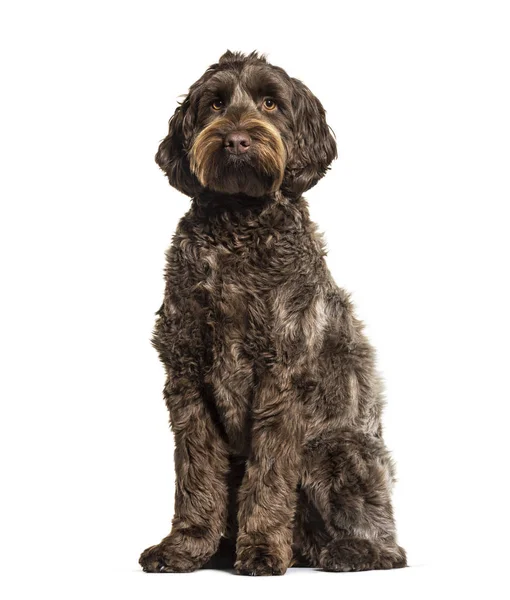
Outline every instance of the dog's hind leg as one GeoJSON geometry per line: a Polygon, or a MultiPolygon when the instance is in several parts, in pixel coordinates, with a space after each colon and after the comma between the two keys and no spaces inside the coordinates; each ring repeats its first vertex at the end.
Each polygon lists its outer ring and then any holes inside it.
{"type": "Polygon", "coordinates": [[[304,457],[303,490],[314,504],[323,519],[326,530],[330,537],[319,553],[317,566],[327,571],[354,571],[397,568],[406,566],[406,553],[396,542],[396,535],[390,495],[393,479],[393,468],[391,460],[382,440],[377,436],[350,431],[341,432],[334,438],[313,442],[307,446],[304,457]]]}

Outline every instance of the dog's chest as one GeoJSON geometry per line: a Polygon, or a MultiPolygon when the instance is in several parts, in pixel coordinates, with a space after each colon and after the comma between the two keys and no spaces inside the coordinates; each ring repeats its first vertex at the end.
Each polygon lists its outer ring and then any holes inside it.
{"type": "Polygon", "coordinates": [[[243,247],[234,251],[220,245],[201,249],[201,260],[204,267],[199,285],[206,305],[208,338],[210,342],[206,378],[212,387],[217,408],[233,451],[244,455],[248,451],[250,414],[254,388],[260,367],[270,354],[268,330],[271,322],[270,289],[261,270],[249,249],[243,247]]]}

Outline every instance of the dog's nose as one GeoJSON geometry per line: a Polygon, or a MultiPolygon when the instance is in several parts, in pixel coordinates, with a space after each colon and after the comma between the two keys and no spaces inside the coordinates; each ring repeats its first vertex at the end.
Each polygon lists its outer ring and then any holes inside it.
{"type": "Polygon", "coordinates": [[[251,139],[247,132],[234,131],[228,134],[225,139],[224,143],[225,149],[229,152],[233,154],[242,154],[248,151],[251,143],[251,139]]]}

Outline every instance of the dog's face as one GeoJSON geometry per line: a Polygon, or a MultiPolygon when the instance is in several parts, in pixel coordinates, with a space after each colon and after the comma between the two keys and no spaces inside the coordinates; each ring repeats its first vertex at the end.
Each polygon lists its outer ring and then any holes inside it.
{"type": "Polygon", "coordinates": [[[193,196],[205,189],[228,194],[242,194],[254,197],[269,195],[280,189],[289,197],[297,197],[310,188],[323,176],[336,154],[335,140],[325,120],[325,112],[320,102],[300,81],[290,77],[281,69],[268,64],[265,59],[253,53],[247,56],[237,53],[227,52],[191,87],[187,96],[169,121],[169,134],[161,143],[155,159],[168,176],[171,185],[187,195],[193,196]]]}

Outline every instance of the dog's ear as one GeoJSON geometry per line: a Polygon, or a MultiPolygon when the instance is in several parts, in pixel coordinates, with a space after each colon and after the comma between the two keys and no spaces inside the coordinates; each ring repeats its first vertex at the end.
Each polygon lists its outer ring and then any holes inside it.
{"type": "Polygon", "coordinates": [[[194,129],[195,115],[188,95],[184,101],[179,105],[170,119],[168,134],[161,143],[155,157],[156,162],[167,176],[171,185],[186,195],[192,197],[198,190],[200,186],[199,182],[191,172],[187,152],[194,129]]]}
{"type": "Polygon", "coordinates": [[[295,78],[290,78],[293,90],[292,103],[294,138],[293,146],[289,153],[288,161],[282,186],[283,191],[295,199],[315,185],[325,174],[330,164],[337,156],[337,149],[334,134],[326,122],[325,111],[321,103],[303,83],[295,78]]]}

